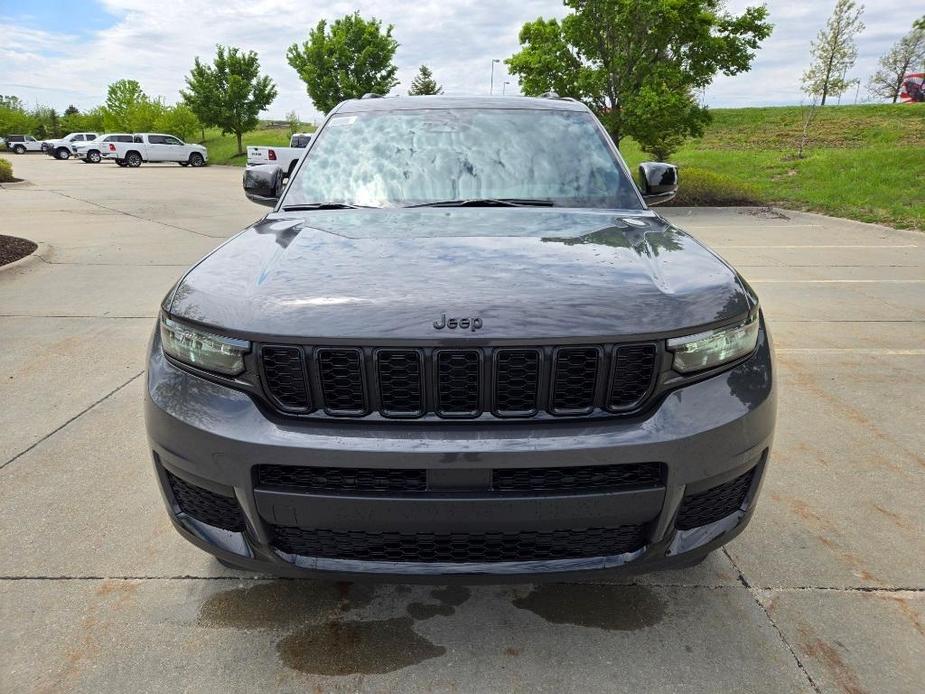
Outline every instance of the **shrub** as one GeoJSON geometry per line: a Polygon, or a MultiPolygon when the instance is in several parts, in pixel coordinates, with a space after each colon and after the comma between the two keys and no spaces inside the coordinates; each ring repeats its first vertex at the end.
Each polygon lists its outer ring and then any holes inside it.
{"type": "Polygon", "coordinates": [[[15,180],[13,176],[12,165],[8,160],[0,158],[0,182],[10,182],[15,180]]]}
{"type": "Polygon", "coordinates": [[[750,184],[703,168],[682,166],[679,171],[679,187],[677,196],[666,205],[672,206],[756,206],[765,204],[760,192],[750,184]]]}

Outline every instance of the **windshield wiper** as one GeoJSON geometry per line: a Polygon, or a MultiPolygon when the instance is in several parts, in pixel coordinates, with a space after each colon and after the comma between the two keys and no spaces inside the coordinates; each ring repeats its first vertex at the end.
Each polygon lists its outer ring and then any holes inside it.
{"type": "Polygon", "coordinates": [[[406,205],[407,208],[426,207],[492,207],[496,206],[503,207],[519,207],[526,206],[549,207],[553,206],[553,201],[545,199],[494,198],[469,198],[471,199],[448,200],[406,205]]]}
{"type": "Polygon", "coordinates": [[[318,202],[316,203],[307,203],[287,205],[282,207],[282,211],[328,210],[345,209],[371,208],[371,206],[358,205],[338,202],[318,202]]]}

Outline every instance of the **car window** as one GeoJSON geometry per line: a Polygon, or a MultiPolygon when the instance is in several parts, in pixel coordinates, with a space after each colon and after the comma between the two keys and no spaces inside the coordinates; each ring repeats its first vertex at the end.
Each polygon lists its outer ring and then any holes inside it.
{"type": "Polygon", "coordinates": [[[558,206],[621,209],[641,209],[642,205],[632,183],[592,115],[585,111],[522,108],[518,109],[432,109],[381,111],[336,115],[318,133],[307,158],[286,194],[285,204],[332,202],[384,207],[473,198],[542,199],[558,206]]]}
{"type": "Polygon", "coordinates": [[[133,142],[133,137],[130,135],[115,135],[115,141],[120,142],[129,143],[133,142]]]}
{"type": "Polygon", "coordinates": [[[165,137],[158,135],[149,135],[148,140],[149,144],[156,144],[160,145],[164,144],[168,144],[165,137]]]}
{"type": "Polygon", "coordinates": [[[143,138],[139,135],[134,135],[132,141],[135,143],[142,144],[143,142],[143,138]]]}
{"type": "Polygon", "coordinates": [[[165,136],[162,138],[163,144],[172,145],[183,145],[183,142],[178,139],[174,137],[169,136],[165,136]]]}
{"type": "Polygon", "coordinates": [[[68,138],[68,140],[74,142],[78,141],[82,141],[84,140],[84,136],[80,134],[76,134],[78,135],[73,135],[68,138]]]}

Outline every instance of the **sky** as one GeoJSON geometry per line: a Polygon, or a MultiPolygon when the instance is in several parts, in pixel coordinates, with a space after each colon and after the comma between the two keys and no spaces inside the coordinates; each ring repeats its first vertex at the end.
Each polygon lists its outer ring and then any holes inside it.
{"type": "MultiPolygon", "coordinates": [[[[147,93],[175,103],[196,55],[211,60],[217,42],[258,52],[263,71],[278,84],[279,95],[264,116],[281,120],[291,110],[307,121],[319,119],[300,79],[286,61],[285,52],[290,44],[304,41],[319,19],[333,20],[354,11],[395,26],[393,34],[400,44],[395,57],[401,83],[393,93],[406,93],[419,64],[428,64],[446,94],[489,94],[494,57],[502,60],[518,50],[518,32],[523,23],[539,17],[562,17],[566,12],[560,0],[522,0],[513,4],[496,0],[360,0],[313,3],[296,0],[83,0],[0,0],[0,94],[14,94],[30,105],[38,103],[64,110],[71,103],[84,110],[103,102],[107,84],[121,78],[137,79],[147,93]]],[[[802,98],[799,79],[808,62],[810,43],[832,10],[835,0],[767,1],[775,32],[763,45],[749,73],[730,78],[719,75],[704,95],[710,107],[728,107],[797,104],[802,98]]],[[[875,70],[877,60],[906,30],[924,7],[910,0],[876,0],[868,3],[863,19],[867,29],[857,39],[858,61],[849,75],[865,79],[875,70]]],[[[494,65],[494,92],[518,93],[517,83],[501,62],[494,65]]],[[[726,7],[733,12],[758,3],[754,0],[729,0],[726,7]]],[[[848,103],[855,102],[854,90],[841,98],[848,103]]],[[[859,100],[867,99],[862,85],[859,100]]]]}

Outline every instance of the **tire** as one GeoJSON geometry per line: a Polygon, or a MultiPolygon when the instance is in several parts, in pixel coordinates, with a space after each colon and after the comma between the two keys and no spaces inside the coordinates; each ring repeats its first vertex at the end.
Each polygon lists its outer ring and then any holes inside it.
{"type": "Polygon", "coordinates": [[[142,157],[138,152],[132,151],[127,153],[125,160],[124,160],[126,165],[131,168],[136,168],[140,166],[142,162],[142,157]]]}
{"type": "Polygon", "coordinates": [[[115,163],[120,167],[126,167],[126,162],[122,159],[115,159],[115,163]]]}
{"type": "Polygon", "coordinates": [[[26,151],[24,145],[17,145],[13,147],[14,154],[15,153],[20,155],[25,153],[26,151]]]}
{"type": "Polygon", "coordinates": [[[71,154],[67,148],[63,147],[59,147],[55,152],[55,158],[62,160],[66,160],[70,158],[71,154]]]}
{"type": "Polygon", "coordinates": [[[192,152],[189,157],[189,164],[194,167],[201,167],[205,165],[205,160],[201,153],[196,152],[192,152]]]}
{"type": "Polygon", "coordinates": [[[95,150],[89,150],[86,155],[85,161],[95,164],[100,162],[102,158],[101,153],[95,150]]]}
{"type": "Polygon", "coordinates": [[[178,162],[180,166],[185,167],[189,166],[189,162],[187,161],[180,161],[182,162],[178,162]]]}

